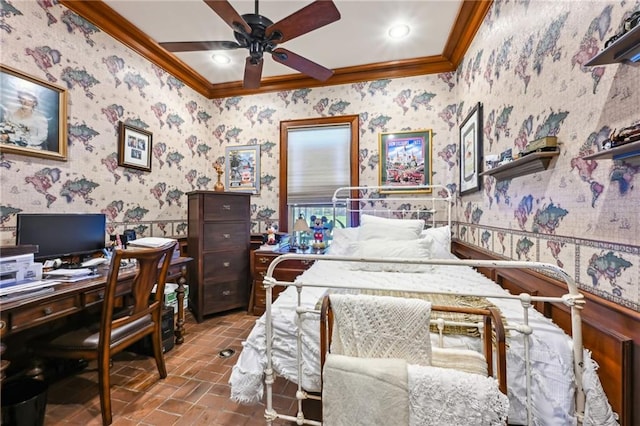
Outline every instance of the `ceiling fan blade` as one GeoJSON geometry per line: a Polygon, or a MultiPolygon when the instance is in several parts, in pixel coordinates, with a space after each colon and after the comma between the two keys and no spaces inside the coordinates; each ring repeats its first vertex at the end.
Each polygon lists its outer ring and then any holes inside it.
{"type": "Polygon", "coordinates": [[[238,43],[231,41],[194,41],[192,42],[167,42],[159,43],[160,46],[171,52],[203,51],[212,50],[212,51],[219,50],[232,50],[242,47],[238,43]]]}
{"type": "Polygon", "coordinates": [[[263,64],[263,58],[261,58],[254,63],[254,59],[249,56],[246,60],[244,75],[243,87],[247,89],[256,89],[260,87],[260,83],[261,79],[263,64]]]}
{"type": "Polygon", "coordinates": [[[217,14],[235,31],[244,32],[246,35],[251,33],[251,28],[230,3],[226,0],[204,0],[205,3],[217,14]]]}
{"type": "Polygon", "coordinates": [[[321,81],[325,81],[333,75],[333,70],[324,67],[312,61],[283,48],[277,48],[272,51],[272,56],[275,61],[292,68],[311,77],[321,81]]]}
{"type": "Polygon", "coordinates": [[[339,20],[341,16],[333,1],[329,0],[317,0],[310,4],[268,27],[265,32],[267,38],[272,37],[276,33],[280,34],[281,38],[274,37],[273,40],[279,44],[331,23],[339,20]]]}

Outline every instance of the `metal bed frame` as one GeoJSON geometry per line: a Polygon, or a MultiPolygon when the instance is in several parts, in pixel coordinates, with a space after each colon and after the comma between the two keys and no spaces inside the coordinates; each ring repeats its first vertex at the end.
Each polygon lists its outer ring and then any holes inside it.
{"type": "MultiPolygon", "coordinates": [[[[471,293],[455,293],[461,295],[519,300],[523,310],[522,323],[506,325],[504,329],[520,333],[526,336],[524,340],[527,401],[527,422],[532,425],[531,398],[531,372],[528,337],[534,330],[529,324],[528,309],[532,308],[535,302],[559,303],[568,307],[571,315],[574,369],[576,388],[575,400],[578,423],[582,423],[585,407],[585,395],[582,387],[583,359],[583,348],[581,322],[581,311],[585,302],[572,277],[556,265],[538,262],[494,260],[430,259],[426,260],[406,259],[392,259],[395,264],[412,264],[466,266],[478,268],[531,269],[550,274],[564,282],[568,292],[560,297],[535,296],[525,293],[518,295],[471,293]]],[[[298,378],[302,378],[301,339],[303,334],[300,326],[303,314],[312,313],[320,315],[320,311],[306,309],[301,306],[301,292],[303,287],[325,287],[343,289],[349,289],[349,285],[334,283],[311,283],[278,281],[274,277],[274,272],[278,264],[291,259],[312,261],[316,260],[383,263],[390,261],[380,258],[357,258],[346,256],[289,253],[277,257],[268,267],[264,281],[266,293],[266,344],[267,366],[265,370],[266,403],[265,418],[268,425],[277,419],[292,421],[299,425],[309,425],[322,426],[321,422],[305,418],[302,407],[303,399],[322,399],[305,391],[298,380],[296,395],[298,407],[297,416],[292,416],[279,413],[273,408],[273,387],[275,376],[272,357],[273,353],[272,295],[274,286],[294,286],[297,290],[297,352],[298,378]]],[[[446,202],[448,209],[446,223],[451,224],[451,195],[447,188],[442,186],[431,186],[432,191],[438,187],[443,194],[436,198],[432,196],[428,200],[403,198],[396,195],[380,198],[386,202],[403,202],[401,207],[381,210],[371,207],[371,199],[355,198],[354,191],[360,196],[365,192],[369,194],[379,191],[381,187],[349,187],[336,189],[333,197],[334,209],[341,205],[347,206],[349,214],[380,212],[387,212],[391,217],[408,218],[427,212],[432,226],[436,225],[435,208],[437,202],[446,202]],[[432,202],[432,208],[424,209],[423,201],[432,202]],[[344,191],[348,195],[342,198],[337,196],[344,191]],[[407,201],[412,202],[416,206],[409,208],[407,201]]],[[[428,294],[446,294],[442,291],[412,290],[412,292],[428,294]]],[[[368,290],[381,290],[373,286],[368,290]]],[[[426,187],[407,187],[422,189],[426,187]]]]}

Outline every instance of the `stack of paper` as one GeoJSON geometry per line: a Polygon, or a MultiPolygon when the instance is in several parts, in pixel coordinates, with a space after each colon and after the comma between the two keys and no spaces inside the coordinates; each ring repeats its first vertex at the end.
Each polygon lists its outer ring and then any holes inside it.
{"type": "Polygon", "coordinates": [[[40,280],[30,281],[1,288],[0,289],[0,296],[4,296],[18,293],[35,291],[58,284],[56,281],[40,280]]]}
{"type": "Polygon", "coordinates": [[[92,269],[88,268],[79,268],[75,269],[58,269],[42,273],[47,279],[53,279],[66,282],[73,282],[91,278],[95,276],[92,269]]]}
{"type": "Polygon", "coordinates": [[[136,239],[128,242],[128,245],[139,247],[146,247],[155,248],[160,247],[169,243],[177,241],[175,239],[158,237],[143,237],[145,238],[136,239]]]}

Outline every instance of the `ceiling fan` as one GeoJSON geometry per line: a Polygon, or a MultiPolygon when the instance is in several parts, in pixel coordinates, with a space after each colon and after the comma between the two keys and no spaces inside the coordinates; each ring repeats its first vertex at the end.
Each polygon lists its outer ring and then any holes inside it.
{"type": "Polygon", "coordinates": [[[317,0],[276,23],[259,14],[258,0],[255,0],[255,13],[239,15],[232,5],[226,0],[205,0],[203,1],[234,30],[235,41],[210,41],[168,42],[158,43],[163,47],[172,52],[200,51],[205,50],[230,50],[245,48],[249,50],[249,55],[246,59],[243,84],[244,88],[255,89],[260,87],[263,63],[263,53],[270,53],[274,60],[320,81],[325,81],[333,75],[333,71],[286,49],[277,46],[282,43],[336,21],[340,19],[340,14],[332,0],[317,0]]]}

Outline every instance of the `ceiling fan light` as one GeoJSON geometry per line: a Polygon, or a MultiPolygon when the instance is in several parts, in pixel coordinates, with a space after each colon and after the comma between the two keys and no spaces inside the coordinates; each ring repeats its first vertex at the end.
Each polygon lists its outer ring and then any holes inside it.
{"type": "Polygon", "coordinates": [[[226,55],[225,55],[217,53],[212,55],[212,59],[214,63],[218,64],[223,65],[229,64],[232,60],[226,55]]]}
{"type": "Polygon", "coordinates": [[[399,24],[393,26],[389,28],[388,33],[389,37],[393,39],[398,39],[406,37],[410,32],[410,28],[408,25],[404,24],[399,24]]]}

